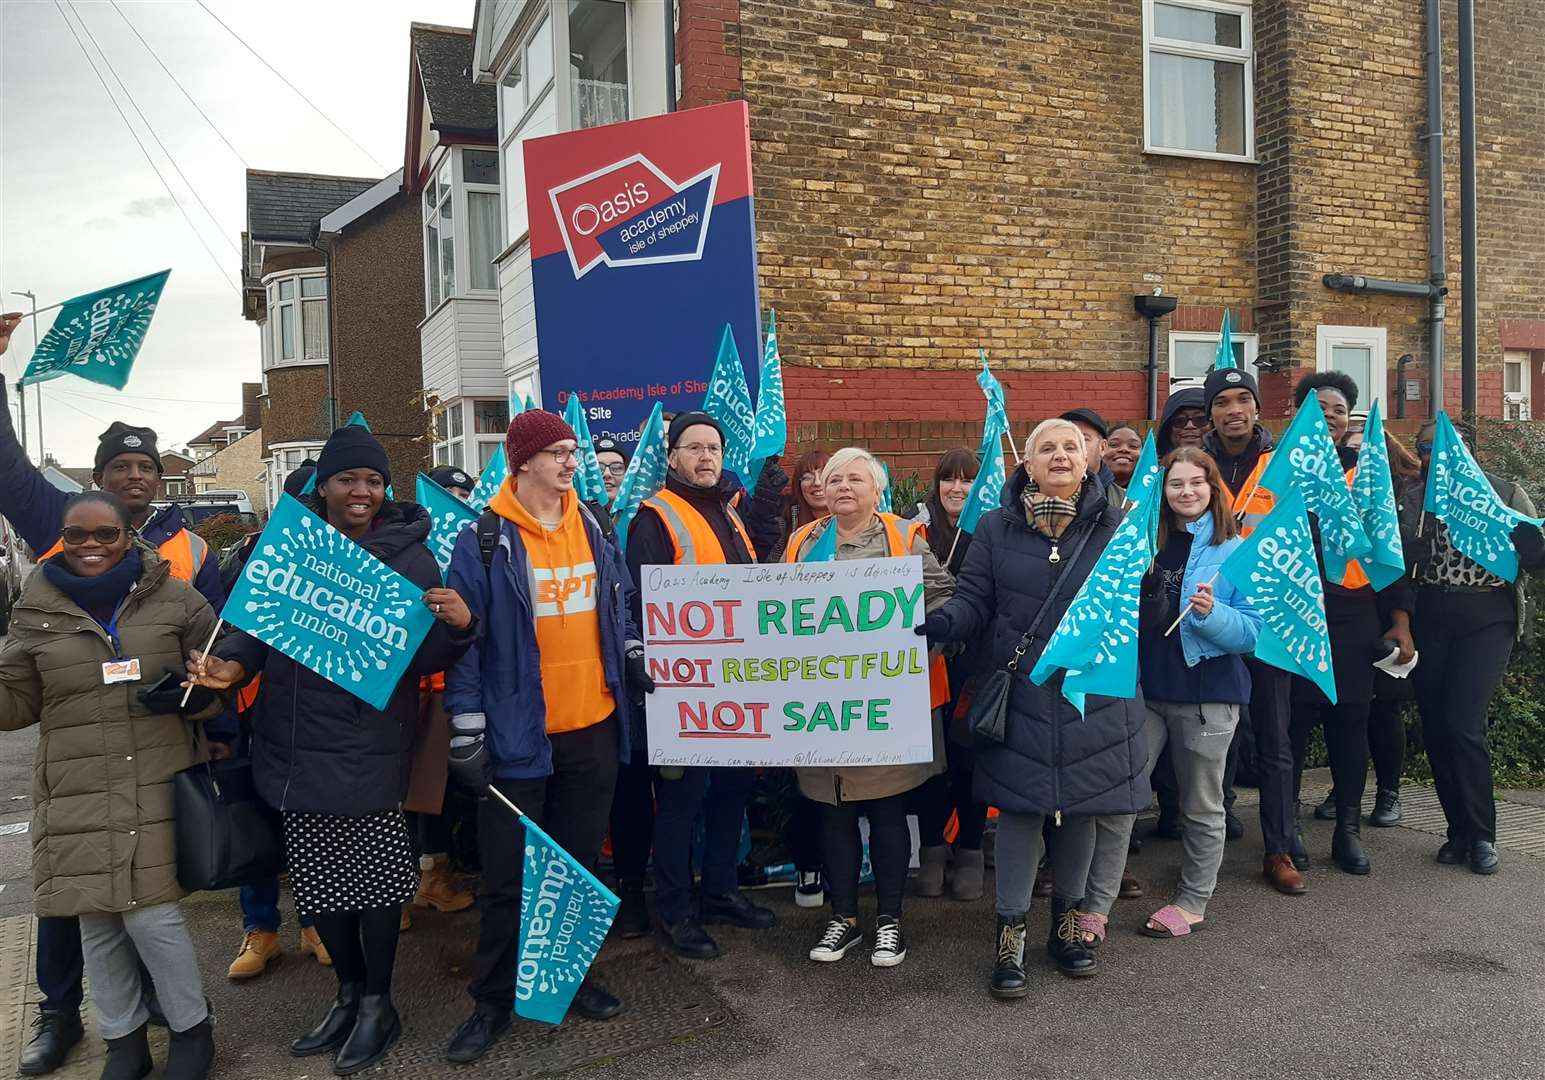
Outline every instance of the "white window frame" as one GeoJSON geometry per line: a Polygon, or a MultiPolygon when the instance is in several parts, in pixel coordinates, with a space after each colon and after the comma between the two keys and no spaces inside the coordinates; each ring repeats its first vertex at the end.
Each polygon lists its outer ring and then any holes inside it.
{"type": "Polygon", "coordinates": [[[270,369],[324,365],[330,361],[331,327],[330,296],[327,291],[327,275],[325,266],[313,266],[278,271],[262,277],[261,284],[265,290],[266,314],[262,330],[262,370],[264,374],[263,393],[267,393],[266,374],[270,369]],[[324,325],[322,339],[326,355],[309,358],[305,357],[305,329],[303,300],[322,301],[324,325]],[[282,357],[282,313],[283,308],[293,309],[295,355],[291,358],[282,357]],[[303,297],[303,280],[322,280],[324,290],[321,297],[303,297]],[[287,282],[293,285],[292,298],[279,300],[281,284],[287,282]]]}
{"type": "Polygon", "coordinates": [[[432,449],[432,462],[434,466],[452,465],[467,471],[468,429],[471,419],[467,404],[470,399],[458,398],[450,402],[444,403],[431,410],[429,421],[432,449]],[[443,438],[437,424],[442,415],[446,420],[446,430],[443,438]],[[459,452],[460,460],[456,460],[459,452]]]}
{"type": "Polygon", "coordinates": [[[318,459],[324,443],[308,441],[294,441],[270,444],[268,457],[264,459],[265,473],[265,484],[268,495],[268,504],[270,508],[277,506],[280,497],[283,493],[283,482],[307,457],[318,459]]]}
{"type": "Polygon", "coordinates": [[[1333,371],[1331,361],[1333,349],[1338,346],[1370,349],[1370,400],[1358,400],[1355,410],[1366,413],[1375,401],[1380,402],[1386,412],[1389,408],[1387,368],[1387,329],[1383,327],[1322,325],[1316,327],[1316,372],[1333,371]]]}
{"type": "Polygon", "coordinates": [[[1533,354],[1526,350],[1505,350],[1503,355],[1502,416],[1504,420],[1528,421],[1532,419],[1532,390],[1533,354]],[[1507,369],[1515,365],[1520,369],[1520,391],[1512,394],[1507,391],[1507,369]],[[1517,415],[1512,414],[1516,408],[1517,415]]]}
{"type": "MultiPolygon", "coordinates": [[[[423,270],[425,290],[426,314],[432,313],[448,301],[459,298],[492,298],[498,295],[496,268],[492,287],[473,287],[471,281],[471,250],[469,192],[491,194],[502,203],[500,184],[466,183],[463,155],[470,150],[494,153],[502,179],[503,171],[498,150],[487,146],[446,146],[432,158],[431,183],[436,184],[436,203],[432,213],[428,203],[429,184],[420,192],[421,230],[425,249],[423,270]],[[442,178],[448,176],[450,180],[451,221],[449,231],[454,266],[450,293],[437,296],[442,280],[440,257],[443,247],[437,247],[432,275],[428,246],[428,231],[431,224],[435,224],[437,242],[443,245],[448,232],[439,208],[444,203],[442,178]]],[[[494,239],[492,265],[504,245],[503,210],[502,205],[497,220],[501,231],[494,239]]]]}
{"type": "Polygon", "coordinates": [[[1251,163],[1256,161],[1256,145],[1254,127],[1254,93],[1255,53],[1253,37],[1253,11],[1250,0],[1143,0],[1143,35],[1142,58],[1143,67],[1142,104],[1144,123],[1144,153],[1251,163]],[[1156,145],[1151,136],[1150,96],[1151,56],[1155,51],[1165,54],[1241,63],[1244,68],[1244,113],[1245,153],[1237,155],[1156,145]],[[1154,31],[1154,5],[1157,1],[1177,6],[1234,15],[1241,18],[1241,47],[1235,48],[1160,37],[1154,31]]]}
{"type": "Polygon", "coordinates": [[[465,178],[465,155],[470,152],[485,152],[494,155],[496,169],[502,178],[502,157],[497,147],[481,146],[461,146],[456,149],[453,165],[453,198],[458,201],[463,227],[462,236],[457,237],[458,246],[466,252],[459,260],[456,270],[458,286],[463,295],[475,297],[498,297],[498,278],[497,259],[504,246],[504,212],[501,186],[497,180],[494,184],[468,182],[465,178]],[[474,193],[492,195],[499,207],[495,220],[497,231],[491,244],[489,264],[493,277],[493,284],[486,287],[474,287],[471,282],[472,270],[472,251],[470,197],[474,193]]]}
{"type": "MultiPolygon", "coordinates": [[[[1168,368],[1172,389],[1178,381],[1180,385],[1201,385],[1203,379],[1196,376],[1177,374],[1175,370],[1176,343],[1200,343],[1209,344],[1215,352],[1221,337],[1221,331],[1170,331],[1168,338],[1168,368]]],[[[1231,340],[1244,344],[1244,364],[1258,380],[1261,374],[1257,365],[1258,360],[1259,339],[1256,333],[1231,333],[1231,340]]]]}

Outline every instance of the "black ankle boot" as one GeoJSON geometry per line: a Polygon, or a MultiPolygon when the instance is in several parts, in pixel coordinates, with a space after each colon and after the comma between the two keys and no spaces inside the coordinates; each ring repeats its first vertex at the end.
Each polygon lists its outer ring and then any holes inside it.
{"type": "Polygon", "coordinates": [[[1062,974],[1072,977],[1092,975],[1098,971],[1098,963],[1092,952],[1085,946],[1078,922],[1082,900],[1068,901],[1054,897],[1052,903],[1052,917],[1046,950],[1062,974]]]}
{"type": "Polygon", "coordinates": [[[401,1035],[401,1022],[389,994],[365,994],[360,999],[356,1023],[338,1053],[334,1066],[335,1075],[349,1075],[363,1070],[378,1062],[401,1035]]]}
{"type": "Polygon", "coordinates": [[[169,1054],[163,1075],[164,1080],[207,1080],[215,1055],[215,1050],[210,1019],[206,1017],[204,1021],[182,1032],[171,1032],[169,1039],[169,1054]]]}
{"type": "Polygon", "coordinates": [[[1368,875],[1372,867],[1360,844],[1360,806],[1355,805],[1338,807],[1336,824],[1332,841],[1332,859],[1342,871],[1355,875],[1368,875]]]}
{"type": "Polygon", "coordinates": [[[146,1024],[122,1039],[106,1039],[107,1055],[99,1080],[140,1080],[150,1074],[153,1064],[148,1043],[146,1024]]]}
{"type": "Polygon", "coordinates": [[[298,1057],[312,1056],[333,1050],[342,1045],[355,1026],[363,987],[360,983],[339,984],[337,996],[327,1014],[317,1026],[291,1044],[291,1055],[298,1057]]]}
{"type": "Polygon", "coordinates": [[[636,939],[646,936],[650,929],[650,918],[642,881],[635,879],[619,879],[618,892],[620,903],[616,924],[623,939],[636,939]]]}
{"type": "Polygon", "coordinates": [[[1011,1000],[1023,997],[1028,993],[1024,964],[1024,956],[1026,933],[1026,916],[1021,914],[1009,919],[1001,915],[997,916],[997,959],[990,979],[989,992],[992,997],[1002,1000],[1011,1000]]]}
{"type": "Polygon", "coordinates": [[[40,1008],[33,1022],[34,1033],[21,1055],[17,1072],[24,1076],[43,1075],[53,1072],[63,1064],[69,1052],[83,1037],[83,1028],[78,1010],[54,1011],[40,1008]]]}
{"type": "Polygon", "coordinates": [[[1390,827],[1400,824],[1402,817],[1399,789],[1378,788],[1375,806],[1369,817],[1369,824],[1378,827],[1390,827]]]}

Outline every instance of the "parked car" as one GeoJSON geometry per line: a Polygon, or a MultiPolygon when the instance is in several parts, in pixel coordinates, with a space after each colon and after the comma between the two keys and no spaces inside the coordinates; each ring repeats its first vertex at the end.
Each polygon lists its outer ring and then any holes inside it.
{"type": "Polygon", "coordinates": [[[30,553],[25,544],[14,531],[7,520],[0,516],[0,635],[7,631],[12,608],[27,574],[32,568],[30,553]]]}

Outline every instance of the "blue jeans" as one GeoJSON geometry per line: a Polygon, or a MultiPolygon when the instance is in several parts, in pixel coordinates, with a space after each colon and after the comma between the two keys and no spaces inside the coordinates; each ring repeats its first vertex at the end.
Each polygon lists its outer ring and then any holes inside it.
{"type": "MultiPolygon", "coordinates": [[[[281,914],[278,907],[279,885],[277,878],[272,878],[261,883],[242,887],[239,892],[239,899],[244,918],[244,931],[258,930],[277,933],[281,924],[281,914]]],[[[302,928],[309,928],[313,923],[308,916],[300,916],[299,921],[302,928]]]]}

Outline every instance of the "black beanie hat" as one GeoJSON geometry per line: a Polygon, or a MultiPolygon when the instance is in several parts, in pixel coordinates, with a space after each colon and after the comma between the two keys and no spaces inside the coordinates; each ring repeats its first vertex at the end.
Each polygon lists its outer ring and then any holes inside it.
{"type": "Polygon", "coordinates": [[[1255,400],[1258,410],[1261,406],[1260,396],[1255,378],[1248,372],[1239,368],[1221,368],[1214,370],[1207,375],[1203,387],[1205,402],[1205,410],[1210,414],[1214,399],[1224,391],[1239,388],[1248,389],[1255,400]]]}
{"type": "Polygon", "coordinates": [[[319,487],[336,473],[357,468],[372,469],[380,474],[387,485],[391,483],[389,460],[384,449],[376,438],[366,428],[355,425],[346,425],[335,430],[324,445],[316,465],[316,482],[319,487]]]}
{"type": "Polygon", "coordinates": [[[115,422],[100,436],[94,462],[94,473],[100,474],[108,462],[114,458],[127,453],[141,454],[153,460],[159,473],[163,468],[156,444],[157,434],[150,428],[132,426],[121,422],[115,422]]]}
{"type": "Polygon", "coordinates": [[[308,483],[314,478],[316,471],[316,463],[314,459],[307,458],[285,478],[283,485],[284,492],[294,498],[300,498],[308,483]]]}
{"type": "Polygon", "coordinates": [[[614,453],[620,456],[626,464],[631,460],[631,454],[629,448],[624,444],[609,436],[604,436],[594,440],[594,449],[598,454],[603,452],[614,453]]]}
{"type": "Polygon", "coordinates": [[[454,487],[471,491],[477,482],[468,473],[456,466],[442,465],[431,470],[428,475],[429,479],[443,488],[448,489],[454,487]]]}
{"type": "Polygon", "coordinates": [[[703,425],[710,426],[719,433],[722,442],[725,438],[723,428],[719,421],[706,412],[697,411],[678,414],[671,422],[668,429],[667,448],[673,450],[686,430],[693,426],[703,425]]]}

